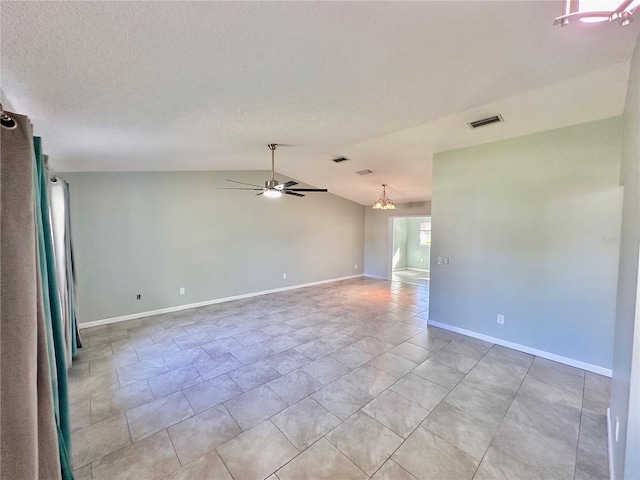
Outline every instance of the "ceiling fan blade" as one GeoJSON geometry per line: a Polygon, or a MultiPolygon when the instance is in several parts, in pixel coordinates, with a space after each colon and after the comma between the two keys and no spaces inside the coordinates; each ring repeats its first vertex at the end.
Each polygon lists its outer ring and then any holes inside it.
{"type": "Polygon", "coordinates": [[[226,179],[226,181],[228,181],[234,183],[246,185],[257,187],[262,187],[259,185],[257,185],[243,182],[231,180],[230,179],[226,179]]]}
{"type": "Polygon", "coordinates": [[[286,194],[299,197],[304,197],[305,195],[293,192],[288,190],[287,190],[282,191],[286,194]]]}
{"type": "Polygon", "coordinates": [[[286,182],[286,183],[276,186],[276,188],[281,190],[287,188],[291,187],[298,184],[297,182],[291,181],[286,182]]]}
{"type": "Polygon", "coordinates": [[[256,196],[258,196],[263,195],[264,191],[261,192],[255,195],[256,196]]]}
{"type": "Polygon", "coordinates": [[[263,188],[252,188],[234,187],[217,187],[217,189],[221,189],[238,190],[251,190],[249,191],[266,190],[263,188]]]}
{"type": "Polygon", "coordinates": [[[287,189],[287,191],[296,192],[328,192],[328,190],[326,189],[287,189]]]}

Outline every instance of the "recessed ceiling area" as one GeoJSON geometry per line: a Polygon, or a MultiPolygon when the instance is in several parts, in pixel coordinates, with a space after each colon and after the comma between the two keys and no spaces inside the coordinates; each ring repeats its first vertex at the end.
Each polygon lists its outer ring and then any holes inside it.
{"type": "Polygon", "coordinates": [[[638,34],[638,21],[623,29],[613,24],[552,27],[553,19],[562,13],[563,1],[390,2],[1,2],[2,101],[33,120],[36,134],[42,136],[53,167],[60,171],[244,170],[268,170],[271,162],[266,143],[292,144],[278,149],[277,172],[365,205],[371,204],[379,194],[380,183],[388,183],[388,193],[396,203],[428,200],[431,196],[431,158],[434,153],[622,114],[631,53],[638,34]],[[501,113],[504,122],[471,131],[466,122],[501,113]],[[351,161],[334,164],[332,159],[343,156],[351,161]],[[374,172],[366,176],[353,173],[367,168],[374,172]]]}

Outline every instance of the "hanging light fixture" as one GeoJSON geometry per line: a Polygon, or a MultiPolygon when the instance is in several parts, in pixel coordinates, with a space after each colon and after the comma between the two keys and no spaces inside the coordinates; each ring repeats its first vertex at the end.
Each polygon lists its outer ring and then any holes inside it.
{"type": "Polygon", "coordinates": [[[584,23],[617,22],[623,27],[628,25],[633,19],[634,14],[640,5],[640,0],[565,0],[564,15],[555,19],[554,25],[567,26],[571,20],[576,19],[584,23]]]}
{"type": "Polygon", "coordinates": [[[381,196],[376,203],[373,204],[372,208],[375,209],[392,210],[396,208],[392,200],[386,197],[386,188],[387,184],[382,184],[383,188],[383,191],[381,196]]]}

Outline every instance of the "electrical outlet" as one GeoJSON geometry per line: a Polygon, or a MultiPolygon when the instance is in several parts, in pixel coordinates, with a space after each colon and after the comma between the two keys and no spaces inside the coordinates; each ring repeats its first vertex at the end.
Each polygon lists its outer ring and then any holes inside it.
{"type": "Polygon", "coordinates": [[[449,257],[444,257],[443,260],[444,265],[449,265],[449,257]]]}
{"type": "Polygon", "coordinates": [[[180,287],[179,291],[180,295],[184,295],[185,293],[185,289],[184,287],[180,287]]]}
{"type": "Polygon", "coordinates": [[[444,262],[442,262],[442,257],[440,256],[438,256],[437,259],[437,264],[440,265],[444,262]]]}
{"type": "Polygon", "coordinates": [[[283,279],[287,279],[287,275],[285,272],[283,275],[283,279]]]}
{"type": "Polygon", "coordinates": [[[505,320],[505,319],[504,315],[498,314],[497,317],[497,323],[500,324],[504,324],[505,320]]]}
{"type": "Polygon", "coordinates": [[[137,300],[141,300],[141,294],[137,294],[136,298],[137,300]]]}
{"type": "Polygon", "coordinates": [[[354,269],[358,269],[356,268],[358,267],[356,263],[354,266],[354,269]]]}

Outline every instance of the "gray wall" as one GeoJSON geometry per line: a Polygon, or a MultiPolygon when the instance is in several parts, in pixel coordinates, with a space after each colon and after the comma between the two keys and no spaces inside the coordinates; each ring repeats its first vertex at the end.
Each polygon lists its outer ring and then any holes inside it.
{"type": "Polygon", "coordinates": [[[613,422],[617,417],[620,423],[619,441],[613,443],[613,459],[616,479],[640,479],[640,401],[639,382],[640,346],[638,342],[639,327],[636,308],[637,297],[640,226],[640,84],[640,43],[638,43],[632,58],[624,117],[624,130],[622,156],[621,183],[624,187],[624,193],[618,285],[611,407],[613,422]]]}
{"type": "Polygon", "coordinates": [[[424,216],[429,216],[431,212],[431,202],[415,202],[417,203],[396,204],[396,210],[374,210],[370,207],[365,207],[365,242],[364,246],[365,266],[364,274],[372,277],[389,279],[391,274],[390,267],[390,254],[392,246],[390,242],[390,228],[389,219],[393,217],[413,216],[417,215],[424,216]]]}
{"type": "Polygon", "coordinates": [[[284,196],[276,200],[254,196],[254,191],[218,191],[215,187],[230,186],[223,179],[229,178],[250,183],[263,183],[269,172],[248,172],[64,173],[70,185],[72,223],[77,271],[80,322],[84,322],[352,275],[363,273],[364,207],[331,194],[311,193],[303,198],[284,196]],[[179,295],[180,286],[186,289],[186,295],[179,295]],[[142,294],[142,300],[136,300],[136,293],[142,294]]]}
{"type": "Polygon", "coordinates": [[[407,268],[414,268],[428,271],[430,268],[430,246],[420,245],[420,227],[421,223],[430,219],[423,217],[421,218],[407,218],[407,268]]]}
{"type": "Polygon", "coordinates": [[[393,270],[399,270],[406,269],[407,265],[407,218],[393,218],[393,245],[392,249],[393,263],[393,270]]]}
{"type": "Polygon", "coordinates": [[[608,119],[434,155],[433,174],[432,243],[430,319],[605,368],[611,369],[619,247],[614,238],[620,235],[621,189],[619,185],[622,117],[608,119]],[[434,256],[450,256],[450,265],[437,265],[434,256]],[[496,324],[497,313],[507,316],[504,325],[496,324]]]}

